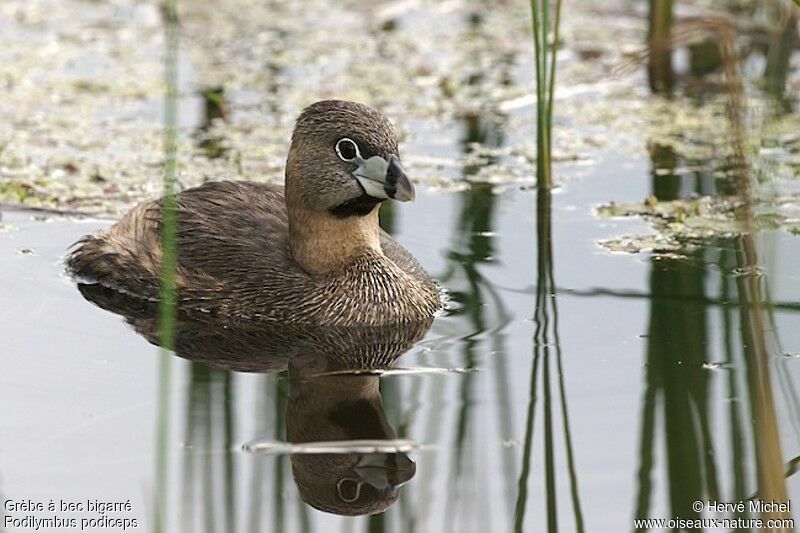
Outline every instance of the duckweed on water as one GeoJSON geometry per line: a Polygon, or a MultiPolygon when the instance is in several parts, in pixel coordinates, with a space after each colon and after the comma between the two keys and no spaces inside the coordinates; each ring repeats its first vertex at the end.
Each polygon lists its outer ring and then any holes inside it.
{"type": "Polygon", "coordinates": [[[739,197],[704,196],[695,198],[659,201],[652,196],[641,203],[609,203],[598,206],[594,212],[600,218],[641,217],[649,223],[656,233],[650,234],[629,235],[600,241],[600,245],[609,251],[630,253],[651,252],[656,255],[675,254],[693,249],[701,240],[718,237],[739,235],[749,230],[781,230],[796,234],[800,228],[800,219],[781,212],[782,208],[797,206],[798,196],[793,196],[777,199],[758,207],[768,210],[754,215],[749,227],[742,221],[740,216],[743,205],[739,197]]]}
{"type": "Polygon", "coordinates": [[[0,182],[0,203],[22,204],[33,207],[50,207],[55,206],[58,202],[57,198],[47,193],[47,183],[31,184],[14,179],[0,182]]]}
{"type": "MultiPolygon", "coordinates": [[[[183,38],[179,182],[185,187],[220,179],[250,179],[280,183],[293,119],[304,104],[325,97],[352,98],[382,108],[395,121],[404,138],[403,155],[416,182],[436,188],[457,191],[469,186],[464,181],[492,183],[499,190],[533,185],[535,172],[533,65],[528,1],[512,0],[498,8],[490,3],[388,3],[377,8],[365,1],[314,0],[303,4],[234,0],[222,3],[182,2],[180,14],[183,38]],[[202,96],[209,86],[225,94],[226,120],[206,120],[202,96]],[[436,138],[464,139],[463,154],[442,153],[436,138]]],[[[87,6],[78,0],[50,3],[7,0],[0,5],[0,15],[7,23],[0,38],[0,120],[12,126],[0,133],[0,182],[6,183],[0,201],[89,213],[120,214],[142,198],[159,194],[163,158],[160,135],[163,86],[161,77],[162,19],[156,3],[121,0],[87,6]]],[[[641,50],[647,23],[637,12],[621,13],[580,0],[571,4],[561,28],[553,142],[556,182],[563,174],[558,167],[590,165],[609,149],[645,155],[649,145],[668,146],[687,163],[724,158],[731,147],[724,93],[699,103],[678,93],[670,100],[650,96],[641,86],[637,69],[616,76],[617,67],[641,50]]],[[[754,168],[774,180],[796,180],[800,172],[800,119],[795,115],[776,115],[763,103],[748,111],[754,168]]]]}

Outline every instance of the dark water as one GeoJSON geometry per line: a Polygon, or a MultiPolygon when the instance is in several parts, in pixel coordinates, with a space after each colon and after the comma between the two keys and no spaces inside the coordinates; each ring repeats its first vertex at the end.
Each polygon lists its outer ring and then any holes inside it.
{"type": "MultiPolygon", "coordinates": [[[[148,340],[147,321],[130,324],[85,300],[60,265],[66,248],[80,236],[110,224],[4,209],[0,237],[0,500],[131,502],[132,512],[113,514],[138,519],[138,531],[221,531],[368,531],[372,532],[613,531],[634,530],[634,518],[712,517],[729,516],[692,510],[694,501],[793,500],[800,492],[796,468],[800,454],[800,327],[800,238],[781,229],[699,238],[680,258],[648,254],[609,254],[598,241],[652,230],[640,219],[600,219],[593,213],[598,204],[736,193],[737,183],[725,172],[727,157],[690,159],[672,148],[636,138],[649,150],[627,151],[623,141],[594,150],[588,164],[556,164],[559,187],[550,195],[537,194],[530,176],[497,184],[479,177],[483,168],[512,158],[507,154],[442,171],[461,187],[419,186],[417,202],[384,210],[382,223],[450,293],[451,305],[419,342],[395,342],[398,368],[414,370],[377,376],[337,376],[304,380],[284,370],[288,356],[299,350],[250,333],[187,328],[180,357],[160,353],[148,340]],[[292,424],[309,432],[304,440],[389,439],[389,449],[354,450],[343,444],[323,456],[289,445],[292,424]],[[319,511],[303,502],[359,500],[363,494],[389,506],[383,514],[347,518],[319,511]],[[349,422],[329,427],[344,405],[354,406],[349,422]],[[298,403],[292,393],[314,398],[314,409],[298,403]]],[[[492,149],[531,141],[532,108],[524,107],[509,118],[472,110],[456,119],[410,121],[403,154],[451,159],[469,153],[473,142],[492,149]]],[[[640,90],[694,92],[657,53],[638,79],[640,90]]],[[[791,95],[770,93],[774,80],[787,74],[778,64],[762,95],[783,116],[795,112],[791,95]]],[[[683,50],[691,59],[689,71],[721,68],[711,52],[683,50]]],[[[337,345],[332,341],[300,351],[313,355],[337,345]]],[[[768,54],[754,53],[748,61],[760,65],[768,54]]],[[[796,180],[775,187],[796,191],[796,180]]],[[[31,513],[3,511],[16,519],[31,513]]]]}

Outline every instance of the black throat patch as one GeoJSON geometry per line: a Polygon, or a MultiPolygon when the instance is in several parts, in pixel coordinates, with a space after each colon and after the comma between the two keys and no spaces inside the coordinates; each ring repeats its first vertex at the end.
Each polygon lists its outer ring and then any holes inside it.
{"type": "Polygon", "coordinates": [[[337,218],[346,218],[352,216],[365,216],[373,210],[377,204],[381,203],[383,200],[372,197],[364,193],[360,196],[329,209],[329,212],[337,218]]]}

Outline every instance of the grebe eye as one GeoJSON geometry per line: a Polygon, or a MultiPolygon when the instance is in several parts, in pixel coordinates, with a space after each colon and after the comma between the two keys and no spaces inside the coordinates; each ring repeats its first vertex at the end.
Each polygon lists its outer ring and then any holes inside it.
{"type": "Polygon", "coordinates": [[[363,483],[355,479],[349,478],[342,478],[337,483],[337,492],[341,500],[347,503],[351,503],[357,501],[360,496],[361,488],[363,483]]]}
{"type": "Polygon", "coordinates": [[[337,154],[342,161],[352,162],[358,157],[360,157],[360,152],[355,142],[348,138],[341,138],[336,144],[335,149],[337,154]]]}

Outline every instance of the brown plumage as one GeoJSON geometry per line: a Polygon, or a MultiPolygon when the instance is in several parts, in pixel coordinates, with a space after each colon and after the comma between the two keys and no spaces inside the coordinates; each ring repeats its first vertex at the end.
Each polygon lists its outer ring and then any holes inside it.
{"type": "MultiPolygon", "coordinates": [[[[389,368],[404,353],[425,336],[432,323],[432,319],[379,326],[356,324],[333,326],[246,320],[219,320],[211,314],[191,312],[180,312],[176,318],[174,334],[174,353],[180,357],[236,372],[274,372],[288,370],[290,363],[307,375],[332,372],[370,370],[389,368]]],[[[121,315],[134,330],[152,344],[160,345],[158,303],[125,294],[98,284],[78,283],[79,292],[88,300],[102,309],[121,315]]]]}
{"type": "MultiPolygon", "coordinates": [[[[287,161],[284,187],[246,182],[214,182],[182,192],[178,198],[178,266],[175,279],[181,308],[198,309],[218,316],[332,325],[360,324],[375,325],[425,320],[441,306],[438,290],[412,255],[378,227],[378,205],[387,199],[413,200],[413,187],[400,167],[394,130],[384,115],[369,107],[350,102],[322,100],[306,109],[297,121],[287,161]]],[[[68,270],[76,276],[147,299],[157,299],[161,266],[161,200],[138,205],[107,231],[83,238],[67,259],[68,270]]]]}

